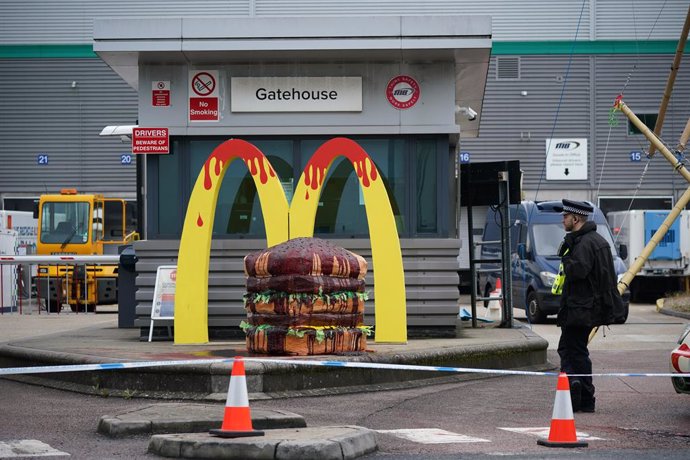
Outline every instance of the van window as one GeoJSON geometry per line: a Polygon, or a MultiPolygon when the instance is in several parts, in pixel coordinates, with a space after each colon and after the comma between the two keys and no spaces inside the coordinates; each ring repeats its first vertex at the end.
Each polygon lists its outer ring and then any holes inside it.
{"type": "MultiPolygon", "coordinates": [[[[537,224],[533,225],[533,234],[535,242],[535,251],[538,255],[546,257],[557,257],[558,249],[565,235],[565,232],[561,224],[553,223],[551,224],[537,224]]],[[[614,246],[608,227],[602,224],[597,224],[597,231],[607,242],[611,249],[614,259],[617,255],[615,251],[614,246]]]]}
{"type": "Polygon", "coordinates": [[[520,234],[522,226],[514,221],[511,224],[510,230],[511,248],[511,252],[515,252],[517,250],[517,246],[520,240],[520,234]]]}

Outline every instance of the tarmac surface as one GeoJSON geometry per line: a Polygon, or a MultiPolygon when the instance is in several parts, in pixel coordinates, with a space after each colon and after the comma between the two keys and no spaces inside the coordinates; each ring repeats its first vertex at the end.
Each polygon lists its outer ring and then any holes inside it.
{"type": "MultiPolygon", "coordinates": [[[[307,427],[301,415],[282,411],[253,411],[251,417],[254,428],[266,430],[263,436],[225,439],[210,435],[208,428],[217,427],[223,422],[223,402],[227,399],[233,356],[258,357],[248,355],[245,341],[215,341],[201,345],[176,345],[171,341],[141,342],[139,329],[120,329],[117,325],[117,306],[106,306],[93,313],[74,313],[64,310],[59,314],[48,314],[25,307],[23,313],[0,314],[0,368],[16,367],[174,361],[190,361],[181,365],[127,369],[12,375],[4,378],[89,394],[162,399],[175,399],[175,403],[149,402],[136,410],[102,417],[97,430],[107,436],[151,435],[149,451],[158,455],[185,458],[355,458],[377,449],[376,438],[370,430],[357,426],[307,427]],[[219,358],[218,362],[206,363],[211,358],[219,358]]],[[[272,357],[270,362],[245,360],[247,389],[250,400],[308,395],[345,393],[403,388],[475,378],[476,374],[453,374],[424,371],[375,368],[379,364],[462,367],[489,369],[554,370],[554,366],[546,360],[548,342],[516,321],[513,328],[498,328],[496,323],[480,323],[481,327],[471,328],[470,322],[458,320],[457,337],[409,340],[406,344],[379,344],[370,339],[366,352],[306,357],[272,357]],[[373,368],[352,368],[300,365],[289,362],[302,360],[365,363],[373,368]]]]}

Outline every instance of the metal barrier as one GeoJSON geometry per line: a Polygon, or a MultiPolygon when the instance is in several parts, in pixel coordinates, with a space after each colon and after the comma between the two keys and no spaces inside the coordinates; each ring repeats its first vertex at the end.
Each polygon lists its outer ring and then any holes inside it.
{"type": "Polygon", "coordinates": [[[0,315],[15,312],[24,315],[24,300],[28,300],[27,305],[30,309],[37,308],[37,313],[41,314],[42,308],[45,313],[60,313],[66,304],[76,313],[94,311],[103,298],[111,298],[116,302],[116,284],[117,270],[112,270],[113,266],[118,267],[120,255],[54,256],[44,256],[32,255],[24,256],[2,255],[0,259],[0,315]],[[106,268],[110,269],[115,275],[107,279],[97,277],[106,268]],[[99,292],[99,287],[105,282],[107,291],[113,290],[112,295],[99,292]],[[28,270],[29,285],[26,284],[28,270]]]}

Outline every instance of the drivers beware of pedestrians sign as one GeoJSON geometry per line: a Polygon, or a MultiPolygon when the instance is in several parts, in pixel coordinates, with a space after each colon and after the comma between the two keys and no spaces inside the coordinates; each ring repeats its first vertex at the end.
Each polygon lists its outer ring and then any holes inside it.
{"type": "Polygon", "coordinates": [[[189,108],[188,117],[189,121],[219,121],[218,86],[219,81],[217,70],[195,70],[189,72],[189,108]]]}
{"type": "Polygon", "coordinates": [[[168,128],[145,128],[140,127],[132,129],[132,154],[169,154],[169,133],[168,128]]]}

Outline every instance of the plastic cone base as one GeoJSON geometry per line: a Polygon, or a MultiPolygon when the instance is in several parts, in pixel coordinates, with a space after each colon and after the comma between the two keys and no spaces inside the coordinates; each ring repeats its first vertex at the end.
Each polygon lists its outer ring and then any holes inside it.
{"type": "Polygon", "coordinates": [[[555,442],[549,441],[546,439],[539,438],[537,442],[540,445],[548,447],[560,447],[571,448],[584,447],[588,447],[588,443],[583,441],[565,442],[555,442]]]}
{"type": "Polygon", "coordinates": [[[255,436],[264,436],[265,432],[260,430],[242,431],[231,431],[219,429],[212,429],[208,432],[213,435],[225,438],[250,437],[255,436]]]}

